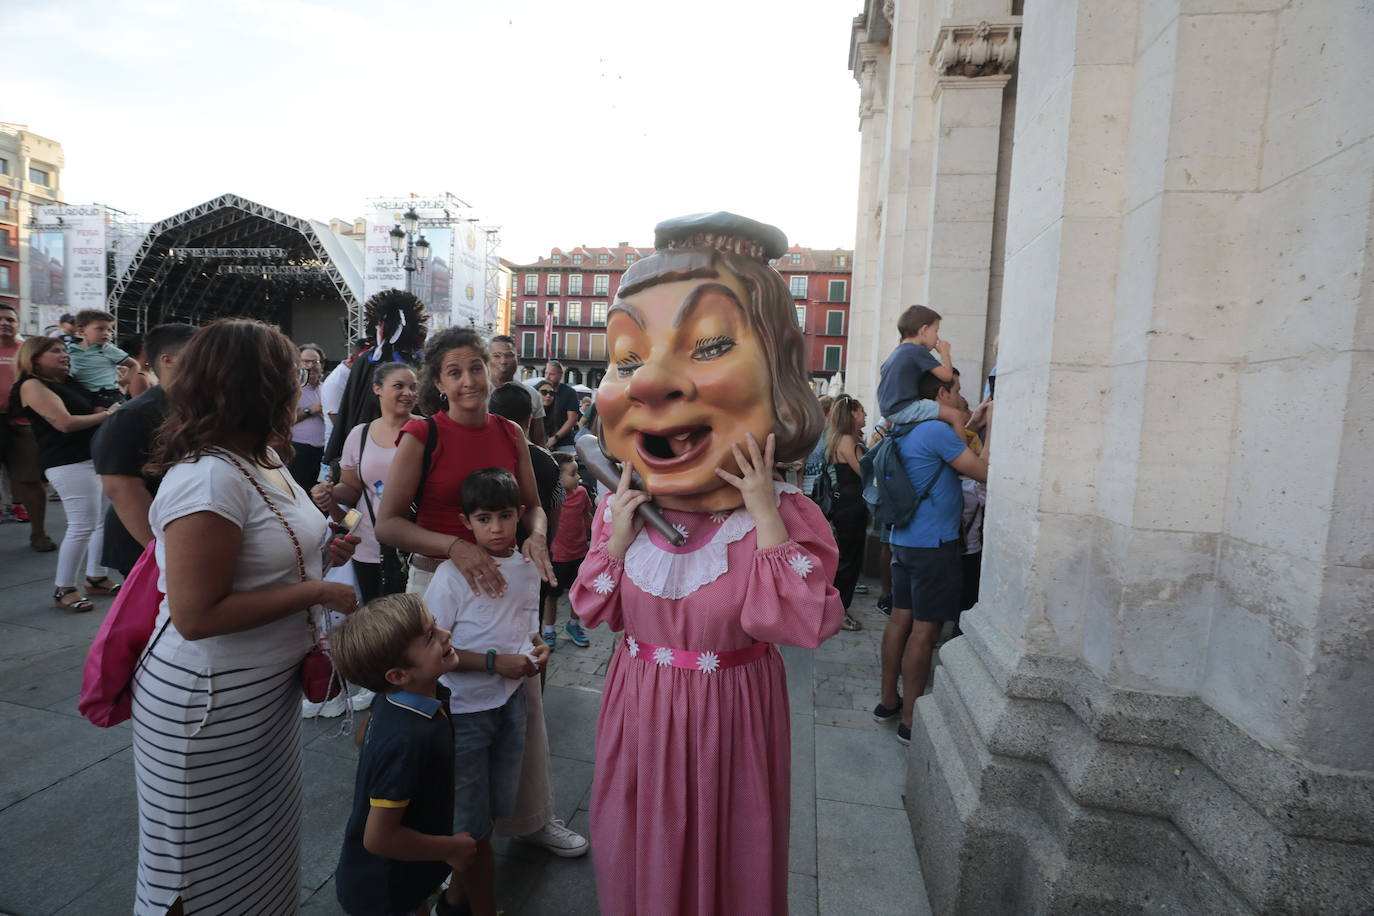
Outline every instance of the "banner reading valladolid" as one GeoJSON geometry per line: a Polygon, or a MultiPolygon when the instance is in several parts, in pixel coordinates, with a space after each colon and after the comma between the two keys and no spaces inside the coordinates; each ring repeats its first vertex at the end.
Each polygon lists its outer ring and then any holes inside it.
{"type": "Polygon", "coordinates": [[[61,305],[74,312],[83,309],[102,309],[106,307],[106,211],[100,206],[50,206],[36,206],[36,222],[30,238],[32,272],[30,289],[34,304],[61,305]]]}
{"type": "Polygon", "coordinates": [[[377,198],[369,201],[365,248],[365,293],[367,297],[386,289],[405,289],[404,250],[399,259],[391,247],[391,232],[402,220],[404,211],[413,208],[423,221],[420,232],[430,245],[430,256],[423,270],[415,270],[412,279],[412,291],[423,301],[435,327],[480,324],[485,293],[484,246],[468,206],[450,195],[430,198],[377,198]]]}

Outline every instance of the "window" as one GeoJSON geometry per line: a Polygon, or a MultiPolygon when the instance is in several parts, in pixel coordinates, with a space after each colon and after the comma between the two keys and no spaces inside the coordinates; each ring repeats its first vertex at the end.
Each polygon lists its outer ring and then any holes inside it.
{"type": "Polygon", "coordinates": [[[546,295],[557,295],[561,294],[561,286],[562,274],[549,274],[546,278],[546,295]]]}
{"type": "Polygon", "coordinates": [[[523,332],[521,336],[521,357],[531,358],[536,356],[535,345],[536,347],[536,332],[523,332]]]}
{"type": "Polygon", "coordinates": [[[608,306],[607,302],[592,302],[592,325],[604,326],[607,321],[608,306]]]}
{"type": "Polygon", "coordinates": [[[802,255],[799,253],[791,253],[789,256],[789,260],[792,265],[800,265],[802,262],[802,255]]]}
{"type": "Polygon", "coordinates": [[[807,298],[808,284],[808,277],[805,275],[792,275],[789,280],[791,293],[794,298],[803,299],[807,298]]]}
{"type": "Polygon", "coordinates": [[[12,281],[12,269],[8,266],[0,266],[0,292],[4,292],[7,295],[11,295],[12,281]]]}
{"type": "Polygon", "coordinates": [[[602,361],[606,360],[606,334],[593,333],[589,335],[589,353],[588,358],[592,360],[602,361]]]}
{"type": "Polygon", "coordinates": [[[538,290],[538,274],[526,274],[524,280],[524,291],[526,295],[537,294],[538,290]]]}
{"type": "Polygon", "coordinates": [[[47,187],[50,181],[50,173],[46,170],[31,166],[29,170],[29,181],[47,187]]]}
{"type": "Polygon", "coordinates": [[[594,276],[594,280],[593,295],[609,295],[609,275],[603,275],[599,274],[594,276]]]}
{"type": "Polygon", "coordinates": [[[598,265],[604,265],[608,264],[610,259],[608,254],[598,254],[597,261],[598,265]]]}
{"type": "Polygon", "coordinates": [[[565,355],[570,359],[581,359],[580,333],[576,332],[569,332],[564,335],[565,355]]]}
{"type": "Polygon", "coordinates": [[[553,300],[546,302],[546,310],[548,314],[552,314],[554,323],[559,323],[558,301],[553,300]]]}
{"type": "Polygon", "coordinates": [[[526,301],[524,304],[524,319],[522,323],[527,324],[539,324],[538,309],[538,305],[536,301],[526,301]]]}
{"type": "Polygon", "coordinates": [[[582,303],[579,301],[568,301],[565,307],[565,323],[572,325],[582,325],[582,303]]]}
{"type": "Polygon", "coordinates": [[[845,280],[837,280],[831,279],[828,285],[828,301],[835,302],[842,302],[846,300],[847,284],[845,280]]]}
{"type": "Polygon", "coordinates": [[[832,336],[840,336],[844,335],[844,322],[845,314],[843,310],[827,310],[826,315],[826,334],[832,336]]]}
{"type": "Polygon", "coordinates": [[[842,368],[842,357],[843,347],[840,345],[827,345],[824,349],[824,356],[823,369],[827,371],[840,371],[842,368]]]}
{"type": "Polygon", "coordinates": [[[627,253],[625,257],[625,262],[627,266],[632,265],[635,261],[637,256],[633,253],[627,253]]]}
{"type": "Polygon", "coordinates": [[[805,314],[806,310],[804,306],[795,306],[798,325],[801,329],[805,330],[805,314]]]}
{"type": "Polygon", "coordinates": [[[580,274],[573,274],[568,277],[568,289],[567,291],[569,295],[581,295],[583,292],[583,276],[580,274]]]}
{"type": "Polygon", "coordinates": [[[561,264],[562,258],[560,253],[554,252],[551,256],[551,262],[554,264],[561,264]]]}
{"type": "Polygon", "coordinates": [[[8,160],[0,156],[0,175],[5,175],[9,174],[8,164],[8,160]]]}
{"type": "Polygon", "coordinates": [[[848,266],[848,255],[837,255],[835,258],[835,266],[840,267],[844,267],[848,266]]]}
{"type": "Polygon", "coordinates": [[[579,265],[583,264],[584,260],[584,255],[580,253],[575,253],[573,257],[572,261],[574,265],[579,265]]]}
{"type": "Polygon", "coordinates": [[[547,357],[551,359],[559,357],[559,334],[555,332],[550,335],[550,342],[547,357]]]}

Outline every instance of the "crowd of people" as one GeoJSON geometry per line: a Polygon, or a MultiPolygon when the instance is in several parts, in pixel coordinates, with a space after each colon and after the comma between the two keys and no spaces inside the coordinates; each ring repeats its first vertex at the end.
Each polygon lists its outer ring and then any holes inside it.
{"type": "MultiPolygon", "coordinates": [[[[859,400],[782,389],[767,360],[787,351],[789,331],[764,346],[740,389],[712,388],[701,367],[740,344],[692,353],[685,382],[668,380],[666,365],[617,375],[595,405],[566,383],[555,360],[535,386],[518,382],[514,341],[454,328],[427,337],[418,299],[395,291],[368,302],[368,335],[326,376],[324,348],[249,319],[154,327],[127,350],[111,345],[114,317],[94,310],[75,316],[72,338],[17,338],[17,314],[0,304],[3,462],[16,503],[28,508],[34,550],[53,550],[43,531],[44,479],[62,501],[68,525],[58,553],[54,600],[65,611],[91,610],[89,595],[112,595],[145,551],[156,559],[164,599],[132,684],[140,841],[137,913],[295,911],[302,798],[301,717],[366,710],[356,788],[335,882],[349,913],[415,913],[447,878],[437,913],[496,913],[492,835],[518,836],[559,856],[583,856],[591,844],[556,818],[541,676],[559,641],[559,598],[572,598],[563,638],[585,648],[584,623],[624,633],[608,674],[598,745],[592,828],[601,849],[599,881],[605,912],[635,912],[654,887],[671,887],[681,911],[713,912],[723,892],[772,912],[785,905],[787,740],[779,641],[814,647],[839,629],[861,628],[850,611],[871,540],[881,541],[883,633],[876,721],[895,722],[905,743],[941,631],[976,601],[992,398],[970,411],[935,311],[914,305],[900,318],[900,344],[883,366],[875,428],[859,400]],[[592,485],[573,444],[589,434],[620,454],[627,418],[674,397],[673,384],[712,394],[720,440],[704,472],[732,497],[716,505],[673,498],[679,456],[700,451],[687,431],[647,464],[647,488],[686,546],[675,548],[642,526],[647,493],[631,487],[628,465],[616,487],[592,485]],[[729,835],[759,859],[758,875],[676,850],[645,853],[645,835],[681,838],[686,823],[696,837],[729,835]],[[906,519],[873,512],[890,494],[870,463],[885,439],[917,496],[906,519]],[[301,698],[301,660],[322,644],[352,689],[320,701],[301,698]],[[737,679],[729,695],[673,669],[737,679]],[[747,426],[761,402],[766,442],[747,426]]],[[[640,332],[678,334],[681,279],[642,267],[632,319],[640,332]]],[[[704,284],[735,311],[698,307],[690,321],[746,320],[761,339],[774,325],[744,307],[772,293],[741,293],[724,281],[704,284]]],[[[696,273],[770,286],[752,265],[728,258],[696,273]]],[[[643,452],[658,433],[634,432],[643,452]]]]}

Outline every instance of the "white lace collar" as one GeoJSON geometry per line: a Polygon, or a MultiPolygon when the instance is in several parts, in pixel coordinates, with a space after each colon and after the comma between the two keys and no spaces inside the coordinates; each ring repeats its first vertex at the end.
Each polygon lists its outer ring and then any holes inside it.
{"type": "MultiPolygon", "coordinates": [[[[647,529],[641,530],[627,551],[624,563],[625,573],[638,588],[648,594],[672,600],[687,597],[703,586],[715,581],[727,570],[728,546],[742,538],[756,527],[753,518],[742,505],[726,517],[710,540],[691,552],[676,553],[663,549],[653,542],[647,529]]],[[[775,500],[780,503],[782,493],[801,493],[800,489],[790,484],[774,481],[775,500]]],[[[604,518],[607,524],[611,522],[610,504],[613,496],[606,503],[604,518]]]]}

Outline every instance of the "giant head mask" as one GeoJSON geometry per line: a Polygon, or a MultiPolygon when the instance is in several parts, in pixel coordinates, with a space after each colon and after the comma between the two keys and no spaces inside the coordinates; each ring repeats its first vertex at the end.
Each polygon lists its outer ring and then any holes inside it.
{"type": "Polygon", "coordinates": [[[768,433],[776,434],[776,461],[787,462],[806,456],[820,432],[823,418],[806,378],[804,343],[787,283],[767,262],[786,251],[786,238],[778,229],[725,212],[677,218],[656,226],[655,254],[629,267],[607,316],[608,367],[596,398],[603,449],[619,460],[630,462],[657,503],[669,508],[714,512],[740,505],[739,492],[715,474],[716,468],[738,471],[730,446],[746,447],[746,434],[752,434],[762,447],[768,433]]]}

